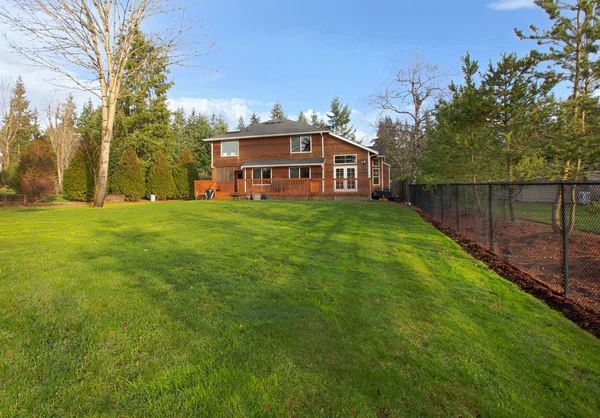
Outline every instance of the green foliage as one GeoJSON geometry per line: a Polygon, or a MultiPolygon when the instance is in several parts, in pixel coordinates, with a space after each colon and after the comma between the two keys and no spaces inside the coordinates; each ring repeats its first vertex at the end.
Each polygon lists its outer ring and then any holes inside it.
{"type": "Polygon", "coordinates": [[[243,116],[240,116],[238,120],[238,123],[236,127],[237,130],[240,130],[245,128],[245,124],[243,116]]]}
{"type": "Polygon", "coordinates": [[[49,142],[39,139],[30,142],[22,153],[13,181],[17,191],[27,195],[28,201],[32,202],[36,202],[53,193],[55,188],[54,167],[53,152],[49,142]]]}
{"type": "Polygon", "coordinates": [[[252,124],[260,123],[261,120],[259,116],[258,116],[254,111],[250,117],[249,124],[250,125],[254,125],[252,124]]]}
{"type": "Polygon", "coordinates": [[[297,122],[302,123],[308,125],[309,123],[309,122],[305,115],[301,110],[298,116],[297,122]]]}
{"type": "Polygon", "coordinates": [[[142,198],[146,195],[146,185],[143,172],[139,163],[138,158],[134,149],[130,147],[124,151],[120,161],[111,179],[111,193],[124,195],[126,200],[131,201],[136,201],[142,198]]]}
{"type": "Polygon", "coordinates": [[[270,114],[270,118],[273,119],[286,119],[287,117],[282,104],[278,100],[273,106],[273,107],[270,114]]]}
{"type": "Polygon", "coordinates": [[[583,205],[583,210],[589,214],[590,215],[592,215],[596,217],[600,216],[600,202],[593,202],[584,206],[583,205]]]}
{"type": "Polygon", "coordinates": [[[70,200],[90,202],[93,199],[95,191],[95,182],[93,170],[90,168],[82,144],[79,148],[74,158],[67,169],[64,174],[63,185],[64,192],[70,200]]]}
{"type": "Polygon", "coordinates": [[[322,118],[319,118],[317,114],[313,112],[311,115],[310,125],[314,126],[314,127],[326,129],[327,128],[327,124],[325,122],[322,118]]]}
{"type": "Polygon", "coordinates": [[[171,166],[163,153],[159,152],[156,157],[156,159],[151,165],[148,173],[147,182],[147,195],[154,194],[158,200],[164,200],[172,198],[178,194],[171,170],[171,166]]]}
{"type": "Polygon", "coordinates": [[[327,125],[330,130],[339,135],[357,142],[355,134],[356,130],[351,124],[351,111],[348,105],[343,105],[337,96],[332,99],[330,107],[330,111],[327,115],[328,121],[327,125]]]}
{"type": "Polygon", "coordinates": [[[12,186],[15,185],[18,189],[19,180],[14,180],[17,173],[18,163],[13,161],[4,171],[0,172],[0,186],[8,186],[14,190],[16,188],[12,186]]]}
{"type": "Polygon", "coordinates": [[[173,177],[176,189],[176,193],[175,197],[179,199],[190,199],[194,197],[194,181],[199,179],[199,176],[193,155],[190,151],[186,149],[181,154],[177,163],[173,168],[173,177]]]}
{"type": "Polygon", "coordinates": [[[119,101],[115,126],[114,140],[111,146],[113,158],[118,161],[126,148],[131,147],[135,150],[139,158],[146,162],[152,161],[158,152],[162,152],[170,159],[174,158],[175,143],[170,123],[171,114],[167,104],[167,94],[173,83],[168,81],[169,70],[167,64],[168,58],[146,38],[142,32],[138,32],[132,46],[135,52],[128,60],[125,75],[125,82],[128,87],[119,101]],[[152,62],[152,71],[144,70],[148,62],[152,62]],[[140,73],[144,74],[140,80],[140,73]]]}

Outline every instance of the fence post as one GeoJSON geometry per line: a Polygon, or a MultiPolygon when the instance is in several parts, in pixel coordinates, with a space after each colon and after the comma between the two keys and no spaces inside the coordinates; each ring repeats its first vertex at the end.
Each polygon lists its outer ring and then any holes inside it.
{"type": "Polygon", "coordinates": [[[488,195],[489,217],[489,229],[490,251],[495,253],[494,234],[494,215],[493,202],[494,204],[493,195],[493,185],[489,183],[488,188],[488,195]]]}
{"type": "Polygon", "coordinates": [[[563,181],[560,184],[561,208],[562,239],[563,255],[562,265],[563,269],[563,283],[564,295],[567,296],[569,288],[569,277],[568,254],[568,242],[567,219],[567,209],[566,204],[565,185],[563,181]]]}
{"type": "Polygon", "coordinates": [[[444,222],[445,215],[444,204],[444,186],[442,185],[440,185],[441,203],[441,218],[443,224],[444,222]]]}
{"type": "Polygon", "coordinates": [[[459,231],[460,229],[460,217],[459,198],[459,185],[457,184],[455,185],[456,189],[455,197],[456,203],[456,230],[459,231]]]}

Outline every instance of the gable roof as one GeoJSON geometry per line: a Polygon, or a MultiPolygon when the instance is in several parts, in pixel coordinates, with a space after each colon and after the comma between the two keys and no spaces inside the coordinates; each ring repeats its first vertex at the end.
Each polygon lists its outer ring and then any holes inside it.
{"type": "Polygon", "coordinates": [[[371,149],[379,154],[379,156],[385,156],[386,152],[385,146],[379,145],[373,145],[368,147],[371,149]]]}
{"type": "Polygon", "coordinates": [[[257,123],[249,126],[238,131],[232,131],[203,140],[209,142],[222,140],[263,137],[287,135],[297,135],[302,134],[325,133],[330,131],[324,128],[319,128],[294,121],[287,119],[276,119],[265,122],[257,123]]]}

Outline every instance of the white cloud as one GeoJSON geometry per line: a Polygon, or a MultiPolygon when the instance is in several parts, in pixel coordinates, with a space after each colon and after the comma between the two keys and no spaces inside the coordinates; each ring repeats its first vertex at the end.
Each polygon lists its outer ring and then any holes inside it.
{"type": "Polygon", "coordinates": [[[525,8],[530,8],[535,7],[534,0],[499,0],[493,2],[488,5],[488,7],[497,10],[515,10],[525,8]]]}

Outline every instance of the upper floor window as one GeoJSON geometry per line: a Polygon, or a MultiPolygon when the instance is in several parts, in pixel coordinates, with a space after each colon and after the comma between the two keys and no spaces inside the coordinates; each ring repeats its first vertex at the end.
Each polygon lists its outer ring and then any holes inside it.
{"type": "Polygon", "coordinates": [[[312,152],[312,141],[311,136],[292,136],[291,139],[291,153],[308,153],[312,152]]]}
{"type": "Polygon", "coordinates": [[[373,185],[380,185],[380,169],[378,168],[374,168],[373,171],[373,185]]]}
{"type": "Polygon", "coordinates": [[[379,167],[378,166],[380,165],[380,161],[379,158],[375,158],[373,161],[373,166],[379,167]]]}
{"type": "Polygon", "coordinates": [[[239,142],[237,141],[225,141],[221,143],[221,156],[224,157],[235,156],[239,156],[239,142]]]}
{"type": "Polygon", "coordinates": [[[310,178],[310,167],[291,167],[290,170],[290,178],[294,179],[294,178],[298,179],[299,178],[310,178]]]}
{"type": "Polygon", "coordinates": [[[335,155],[334,158],[334,163],[337,164],[356,164],[357,160],[357,156],[358,155],[355,154],[351,155],[335,155]]]}

